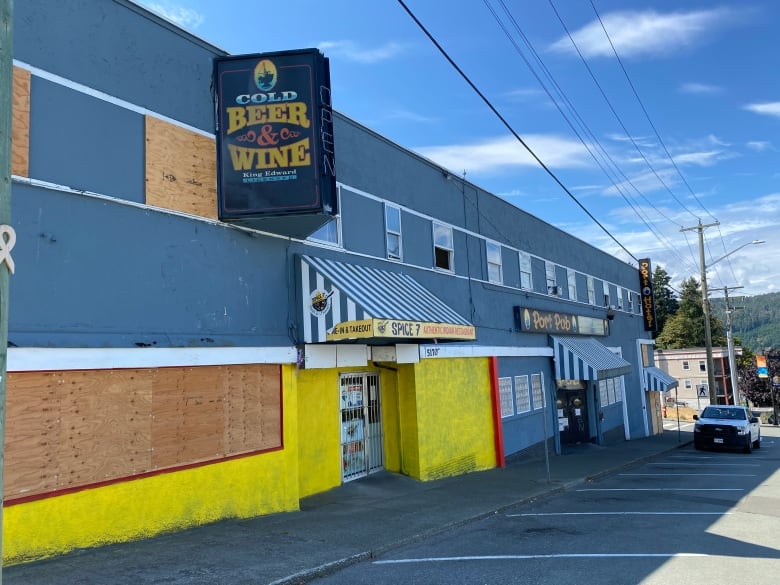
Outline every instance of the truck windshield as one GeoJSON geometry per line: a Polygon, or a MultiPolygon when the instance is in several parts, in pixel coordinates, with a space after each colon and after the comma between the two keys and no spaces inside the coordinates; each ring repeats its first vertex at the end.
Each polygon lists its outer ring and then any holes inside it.
{"type": "Polygon", "coordinates": [[[742,409],[725,409],[710,406],[705,408],[702,414],[702,418],[719,419],[744,420],[746,419],[745,411],[742,409]]]}

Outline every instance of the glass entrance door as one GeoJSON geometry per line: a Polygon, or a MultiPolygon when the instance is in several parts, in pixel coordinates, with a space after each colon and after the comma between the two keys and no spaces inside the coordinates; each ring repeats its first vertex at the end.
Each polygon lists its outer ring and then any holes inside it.
{"type": "Polygon", "coordinates": [[[349,481],[383,469],[384,454],[379,384],[379,375],[371,372],[361,374],[341,374],[340,379],[340,400],[342,477],[343,481],[349,481]]]}
{"type": "Polygon", "coordinates": [[[587,414],[586,393],[584,389],[571,390],[558,389],[556,403],[558,415],[560,439],[562,444],[574,444],[587,442],[589,439],[588,418],[587,414]]]}

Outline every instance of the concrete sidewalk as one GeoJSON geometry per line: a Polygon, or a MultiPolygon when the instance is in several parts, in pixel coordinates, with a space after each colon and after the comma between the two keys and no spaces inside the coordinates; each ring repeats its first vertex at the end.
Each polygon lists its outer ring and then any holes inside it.
{"type": "Polygon", "coordinates": [[[426,483],[384,471],[301,501],[301,511],[219,523],[141,541],[74,552],[54,559],[4,568],[4,585],[128,585],[151,584],[190,585],[293,584],[370,557],[397,546],[449,528],[485,517],[514,505],[558,492],[691,443],[693,432],[674,429],[655,436],[605,447],[589,444],[566,449],[562,455],[549,457],[549,483],[545,458],[512,460],[506,467],[426,483]]]}

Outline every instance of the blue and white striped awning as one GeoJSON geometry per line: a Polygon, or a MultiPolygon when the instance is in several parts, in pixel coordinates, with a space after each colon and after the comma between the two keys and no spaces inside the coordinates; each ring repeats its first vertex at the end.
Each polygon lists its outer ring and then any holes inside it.
{"type": "Polygon", "coordinates": [[[308,343],[352,339],[381,338],[475,340],[475,327],[457,312],[407,274],[310,256],[302,255],[300,259],[300,273],[302,313],[301,324],[304,341],[308,343]]]}
{"type": "Polygon", "coordinates": [[[645,388],[646,391],[668,391],[678,386],[678,380],[673,377],[659,368],[650,366],[644,368],[645,388]]]}
{"type": "Polygon", "coordinates": [[[561,380],[601,380],[620,376],[632,371],[632,365],[621,357],[611,351],[599,341],[589,337],[551,336],[554,354],[556,379],[561,380]]]}

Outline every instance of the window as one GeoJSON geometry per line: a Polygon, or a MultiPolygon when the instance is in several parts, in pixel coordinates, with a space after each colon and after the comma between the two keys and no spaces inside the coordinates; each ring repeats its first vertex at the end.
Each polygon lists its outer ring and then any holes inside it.
{"type": "MultiPolygon", "coordinates": [[[[316,231],[309,235],[307,239],[330,244],[337,246],[342,246],[341,219],[339,215],[336,215],[332,220],[319,228],[316,231]]],[[[341,191],[339,187],[338,195],[339,199],[339,210],[340,208],[340,195],[341,191]]]]}
{"type": "Polygon", "coordinates": [[[499,244],[492,242],[486,242],[487,263],[488,271],[488,281],[494,283],[503,283],[502,268],[501,246],[499,244]]]}
{"type": "Polygon", "coordinates": [[[402,256],[401,227],[401,213],[399,208],[385,203],[386,244],[387,248],[387,258],[397,260],[401,260],[402,256]]]}
{"type": "Polygon", "coordinates": [[[604,306],[609,308],[610,304],[609,283],[605,281],[603,281],[603,286],[604,306]]]}
{"type": "Polygon", "coordinates": [[[599,398],[601,406],[606,406],[617,403],[622,401],[622,377],[617,378],[611,378],[599,381],[599,398]]]}
{"type": "Polygon", "coordinates": [[[551,295],[558,295],[559,293],[556,280],[556,269],[555,264],[549,262],[545,262],[546,283],[547,287],[547,293],[551,295]]]}
{"type": "Polygon", "coordinates": [[[499,390],[501,410],[501,414],[502,418],[514,415],[512,396],[512,377],[504,377],[499,379],[499,390]]]}
{"type": "Polygon", "coordinates": [[[531,410],[531,402],[529,380],[527,374],[522,376],[515,376],[514,381],[515,381],[516,403],[516,413],[522,413],[527,412],[531,410]]]}
{"type": "Polygon", "coordinates": [[[520,251],[519,255],[521,287],[525,289],[532,289],[533,287],[531,258],[529,254],[520,251]]]}
{"type": "Polygon", "coordinates": [[[633,313],[634,311],[634,293],[633,293],[629,291],[628,294],[628,312],[633,313]]]}
{"type": "Polygon", "coordinates": [[[617,307],[619,310],[623,310],[624,306],[624,299],[625,289],[621,288],[618,289],[617,307]]]}
{"type": "Polygon", "coordinates": [[[532,374],[531,379],[531,383],[533,402],[533,407],[535,410],[543,408],[546,404],[546,401],[543,389],[543,385],[542,374],[532,374]]]}
{"type": "Polygon", "coordinates": [[[686,379],[685,381],[684,379],[684,386],[686,390],[691,390],[692,388],[692,383],[690,379],[686,379]]]}
{"type": "Polygon", "coordinates": [[[685,370],[690,370],[690,365],[688,360],[683,360],[682,363],[682,369],[685,370]]]}
{"type": "Polygon", "coordinates": [[[568,296],[569,300],[577,300],[576,271],[568,269],[567,272],[568,296]]]}
{"type": "Polygon", "coordinates": [[[587,279],[588,301],[589,304],[594,305],[596,304],[595,285],[594,278],[589,276],[587,279]]]}
{"type": "Polygon", "coordinates": [[[707,371],[706,366],[706,361],[702,360],[700,360],[699,363],[699,371],[701,372],[705,372],[707,371]]]}
{"type": "Polygon", "coordinates": [[[454,251],[453,238],[453,232],[451,227],[435,223],[433,225],[434,251],[434,264],[436,268],[450,271],[454,271],[453,262],[454,251]]]}

